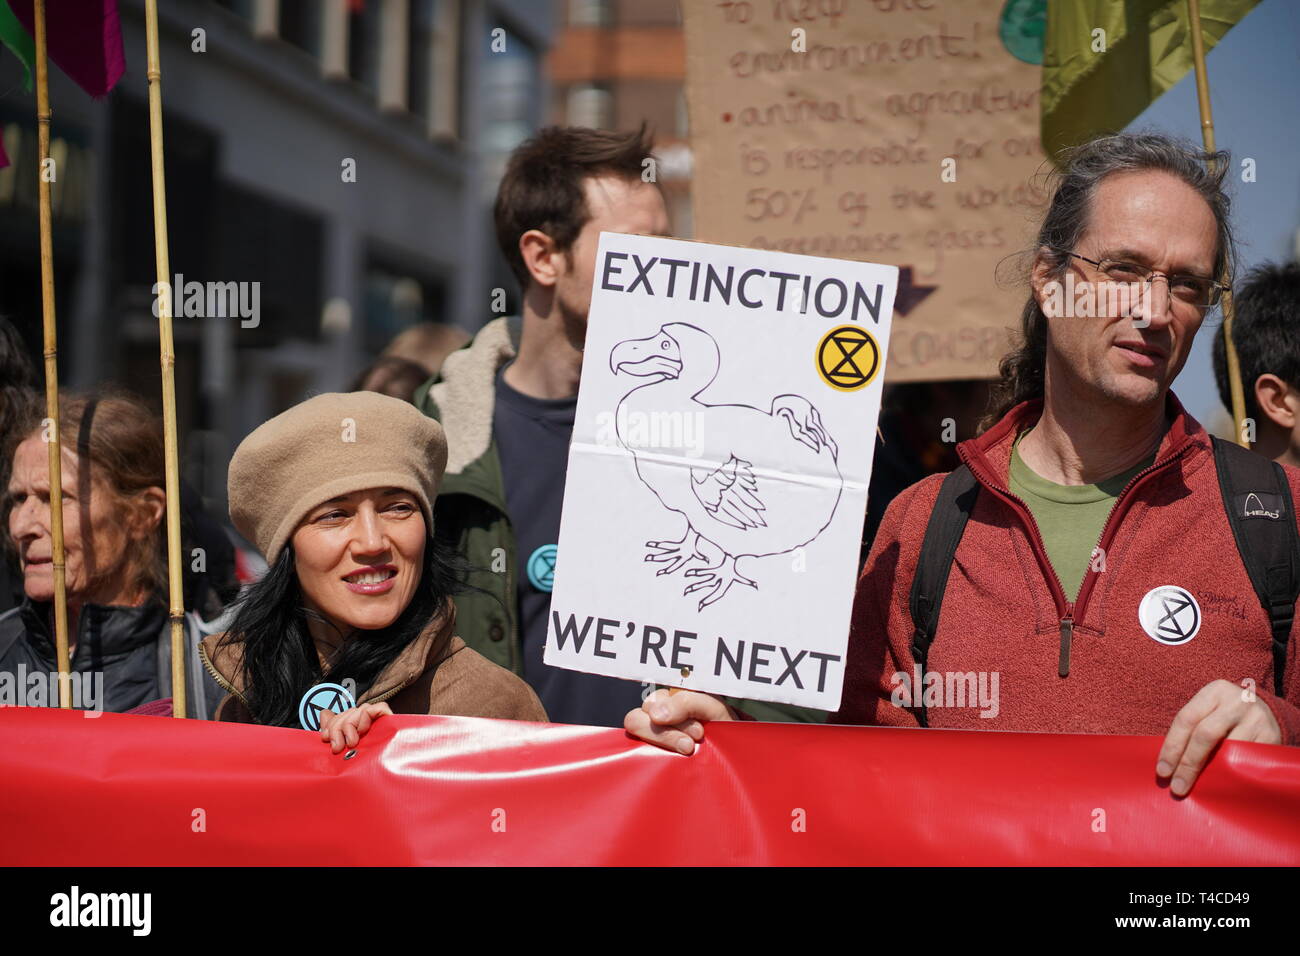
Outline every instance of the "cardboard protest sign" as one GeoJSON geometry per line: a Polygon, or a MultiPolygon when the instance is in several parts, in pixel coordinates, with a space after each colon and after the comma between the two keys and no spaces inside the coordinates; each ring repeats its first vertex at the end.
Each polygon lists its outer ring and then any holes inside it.
{"type": "Polygon", "coordinates": [[[1025,300],[1025,290],[995,276],[998,263],[1030,244],[1045,160],[1039,137],[1043,4],[989,0],[683,0],[693,169],[694,236],[707,241],[896,264],[901,271],[888,367],[891,382],[993,377],[1025,300]]]}
{"type": "Polygon", "coordinates": [[[602,232],[586,337],[584,364],[569,460],[544,661],[551,665],[616,677],[831,710],[838,708],[898,270],[888,266],[602,232]]]}

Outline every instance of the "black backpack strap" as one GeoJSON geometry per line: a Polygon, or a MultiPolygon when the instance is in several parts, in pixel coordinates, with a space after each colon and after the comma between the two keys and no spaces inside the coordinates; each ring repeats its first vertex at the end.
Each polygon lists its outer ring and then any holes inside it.
{"type": "Polygon", "coordinates": [[[1257,596],[1271,620],[1274,663],[1274,692],[1282,697],[1287,645],[1294,620],[1295,605],[1300,592],[1300,541],[1289,483],[1281,466],[1265,457],[1229,442],[1213,438],[1214,455],[1223,502],[1238,549],[1257,596]]]}
{"type": "Polygon", "coordinates": [[[979,485],[968,467],[963,464],[944,478],[929,518],[910,592],[909,605],[914,628],[911,650],[918,667],[921,686],[913,687],[913,704],[922,727],[929,726],[922,696],[929,648],[937,630],[942,602],[954,556],[977,497],[979,485]]]}

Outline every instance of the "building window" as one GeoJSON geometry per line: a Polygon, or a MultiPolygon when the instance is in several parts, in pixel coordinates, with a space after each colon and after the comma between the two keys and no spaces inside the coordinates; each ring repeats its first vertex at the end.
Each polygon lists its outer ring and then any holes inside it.
{"type": "Polygon", "coordinates": [[[382,6],[377,2],[351,3],[348,18],[348,73],[353,80],[372,94],[377,94],[379,87],[382,17],[382,6]]]}
{"type": "Polygon", "coordinates": [[[279,21],[278,32],[282,39],[317,58],[321,56],[322,44],[322,7],[319,0],[279,0],[279,21]]]}
{"type": "Polygon", "coordinates": [[[216,5],[228,10],[240,18],[251,22],[253,15],[253,0],[215,0],[216,5]]]}
{"type": "Polygon", "coordinates": [[[567,95],[566,114],[568,125],[605,129],[613,127],[613,117],[614,99],[611,91],[596,84],[581,84],[570,87],[567,95]]]}
{"type": "Polygon", "coordinates": [[[540,70],[539,56],[534,48],[520,37],[498,24],[490,27],[484,42],[487,48],[483,70],[483,136],[488,168],[483,185],[489,194],[494,194],[508,154],[535,129],[540,111],[538,78],[540,70]]]}
{"type": "Polygon", "coordinates": [[[437,35],[438,0],[410,0],[408,12],[408,32],[409,44],[407,90],[407,101],[409,111],[427,121],[431,116],[435,82],[434,63],[437,35]]]}
{"type": "MultiPolygon", "coordinates": [[[[234,343],[239,350],[275,346],[290,340],[309,342],[320,340],[325,227],[321,218],[277,199],[232,183],[216,183],[211,215],[213,253],[210,272],[225,279],[259,282],[260,321],[256,327],[240,328],[234,343]]],[[[152,264],[152,251],[146,257],[152,264]]]]}

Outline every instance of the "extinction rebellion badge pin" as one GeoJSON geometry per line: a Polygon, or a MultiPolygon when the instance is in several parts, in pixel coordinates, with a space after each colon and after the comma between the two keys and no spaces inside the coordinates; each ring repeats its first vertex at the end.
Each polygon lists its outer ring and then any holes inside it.
{"type": "Polygon", "coordinates": [[[1195,638],[1201,624],[1201,611],[1195,598],[1186,590],[1177,586],[1168,585],[1152,589],[1143,597],[1138,610],[1139,621],[1146,634],[1160,643],[1171,646],[1184,644],[1195,638]]]}
{"type": "Polygon", "coordinates": [[[527,563],[527,574],[529,581],[537,590],[548,592],[553,591],[557,552],[557,546],[553,544],[546,544],[539,547],[532,553],[527,563]]]}
{"type": "Polygon", "coordinates": [[[299,712],[300,723],[306,730],[319,731],[321,723],[320,717],[321,711],[328,710],[337,715],[356,706],[355,701],[348,689],[336,683],[321,683],[310,688],[300,701],[299,712]]]}

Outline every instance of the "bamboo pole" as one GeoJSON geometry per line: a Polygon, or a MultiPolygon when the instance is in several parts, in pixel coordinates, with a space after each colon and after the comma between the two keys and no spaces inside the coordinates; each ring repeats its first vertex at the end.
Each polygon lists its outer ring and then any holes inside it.
{"type": "Polygon", "coordinates": [[[54,620],[60,708],[71,709],[70,664],[67,610],[65,549],[64,545],[60,419],[57,365],[57,341],[52,238],[52,222],[49,153],[51,112],[49,103],[47,42],[45,0],[35,0],[33,7],[35,44],[39,171],[38,188],[40,255],[42,286],[42,305],[47,418],[45,425],[48,453],[50,516],[54,594],[54,620]]]}
{"type": "MultiPolygon", "coordinates": [[[[1232,334],[1234,311],[1230,281],[1231,263],[1225,259],[1224,268],[1218,278],[1227,288],[1222,295],[1223,329],[1226,363],[1234,425],[1234,439],[1241,447],[1250,448],[1250,443],[1246,438],[1243,426],[1245,415],[1244,393],[1239,361],[1232,334]]],[[[1207,152],[1214,152],[1216,147],[1204,46],[1198,0],[1187,0],[1188,13],[1203,142],[1207,152]]]]}
{"type": "Polygon", "coordinates": [[[145,11],[156,269],[159,286],[159,321],[165,464],[166,515],[173,717],[184,718],[188,712],[185,676],[186,650],[184,636],[184,608],[182,582],[180,528],[180,500],[172,319],[173,294],[169,263],[164,166],[161,89],[157,12],[157,0],[146,0],[145,11]]]}

